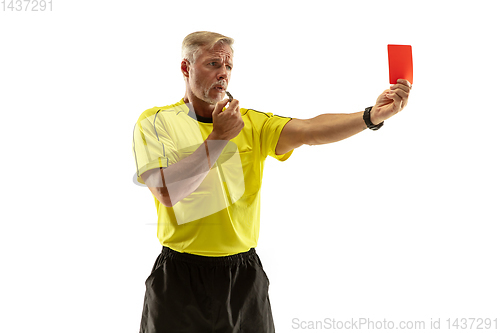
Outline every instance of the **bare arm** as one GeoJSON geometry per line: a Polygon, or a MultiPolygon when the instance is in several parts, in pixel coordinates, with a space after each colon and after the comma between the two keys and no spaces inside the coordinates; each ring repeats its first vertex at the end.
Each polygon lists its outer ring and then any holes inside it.
{"type": "Polygon", "coordinates": [[[158,168],[146,171],[141,176],[145,183],[156,198],[165,206],[171,207],[189,195],[196,190],[208,174],[211,168],[216,162],[229,140],[236,136],[244,126],[239,109],[238,100],[233,100],[228,108],[222,113],[222,108],[228,101],[227,99],[218,103],[213,113],[214,129],[203,143],[197,148],[195,152],[177,163],[173,164],[166,168],[158,168]]]}
{"type": "MultiPolygon", "coordinates": [[[[348,114],[323,114],[311,119],[293,119],[286,124],[280,136],[276,149],[276,154],[281,155],[304,144],[313,145],[317,145],[337,142],[352,136],[362,131],[367,128],[363,118],[363,112],[348,114]]],[[[378,124],[398,113],[406,106],[411,88],[411,84],[405,80],[398,80],[398,84],[391,86],[391,89],[384,91],[378,98],[371,112],[371,120],[373,124],[378,124]]]]}
{"type": "Polygon", "coordinates": [[[317,145],[336,142],[354,135],[366,129],[366,126],[363,119],[363,112],[351,114],[323,114],[311,119],[293,119],[286,124],[282,132],[276,148],[276,154],[281,155],[304,144],[311,145],[317,145]]]}

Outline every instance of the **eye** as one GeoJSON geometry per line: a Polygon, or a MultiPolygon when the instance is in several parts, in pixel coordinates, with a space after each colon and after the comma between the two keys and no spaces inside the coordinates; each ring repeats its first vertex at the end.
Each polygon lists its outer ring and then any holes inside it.
{"type": "Polygon", "coordinates": [[[232,67],[228,65],[226,67],[229,71],[230,69],[231,71],[232,67]]]}
{"type": "Polygon", "coordinates": [[[218,63],[216,62],[210,62],[209,65],[214,66],[218,63]]]}

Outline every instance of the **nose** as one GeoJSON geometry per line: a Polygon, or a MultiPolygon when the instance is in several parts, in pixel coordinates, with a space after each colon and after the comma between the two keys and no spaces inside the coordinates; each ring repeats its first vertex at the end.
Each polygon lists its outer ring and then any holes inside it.
{"type": "Polygon", "coordinates": [[[217,77],[218,80],[227,80],[228,78],[229,73],[228,69],[224,66],[222,66],[221,69],[218,74],[217,77]]]}

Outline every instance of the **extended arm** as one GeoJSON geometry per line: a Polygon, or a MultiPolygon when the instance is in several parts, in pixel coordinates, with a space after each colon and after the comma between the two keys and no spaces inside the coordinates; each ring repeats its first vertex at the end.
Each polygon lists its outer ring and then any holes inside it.
{"type": "MultiPolygon", "coordinates": [[[[367,128],[363,118],[363,112],[348,114],[323,114],[310,119],[293,119],[286,124],[280,136],[276,149],[276,154],[281,155],[304,144],[311,145],[318,145],[336,142],[347,138],[359,133],[367,128]]],[[[398,113],[406,106],[411,88],[411,84],[405,80],[398,80],[398,83],[383,92],[378,98],[371,112],[371,120],[373,124],[378,124],[398,113]]]]}

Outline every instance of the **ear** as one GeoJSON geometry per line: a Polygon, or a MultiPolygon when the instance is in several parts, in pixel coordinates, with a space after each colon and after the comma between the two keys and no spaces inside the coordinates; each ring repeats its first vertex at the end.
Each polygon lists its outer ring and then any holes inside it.
{"type": "Polygon", "coordinates": [[[190,65],[189,61],[187,59],[183,59],[181,63],[181,70],[184,77],[189,77],[190,65]]]}

